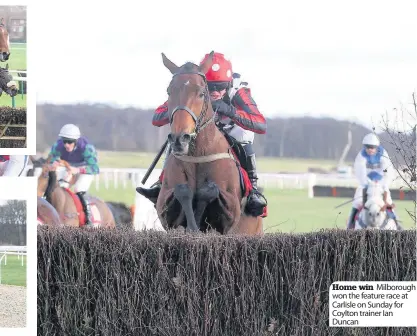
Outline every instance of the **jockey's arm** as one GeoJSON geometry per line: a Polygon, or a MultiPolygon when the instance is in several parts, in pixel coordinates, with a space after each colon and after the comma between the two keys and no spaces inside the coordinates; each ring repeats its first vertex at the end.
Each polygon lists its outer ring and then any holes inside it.
{"type": "Polygon", "coordinates": [[[60,160],[61,156],[61,152],[57,149],[58,143],[56,142],[52,147],[50,153],[49,152],[48,157],[50,157],[50,163],[54,163],[56,161],[60,160]]]}
{"type": "Polygon", "coordinates": [[[165,103],[160,106],[156,109],[152,120],[152,124],[155,126],[160,127],[169,124],[168,104],[168,101],[165,102],[165,103]]]}
{"type": "Polygon", "coordinates": [[[83,158],[86,165],[81,167],[79,167],[79,170],[80,174],[90,174],[92,175],[99,174],[100,170],[99,169],[97,157],[97,152],[94,146],[90,144],[87,144],[83,154],[83,158]]]}
{"type": "Polygon", "coordinates": [[[361,152],[359,153],[358,153],[355,159],[354,166],[354,173],[360,184],[363,187],[368,184],[367,176],[366,163],[366,158],[362,156],[361,152]]]}
{"type": "Polygon", "coordinates": [[[394,176],[394,169],[392,163],[388,154],[386,150],[384,150],[383,154],[381,157],[381,167],[384,173],[383,174],[383,181],[384,191],[389,191],[390,185],[392,183],[394,176]]]}
{"type": "Polygon", "coordinates": [[[259,110],[256,103],[252,97],[250,89],[246,87],[242,87],[235,94],[232,100],[232,104],[234,107],[232,116],[229,116],[236,124],[244,129],[249,130],[255,133],[260,134],[265,134],[266,132],[267,126],[265,118],[259,110]]]}
{"type": "Polygon", "coordinates": [[[28,156],[22,155],[10,155],[10,158],[6,169],[2,176],[7,176],[12,177],[21,176],[24,170],[28,163],[28,156]]]}

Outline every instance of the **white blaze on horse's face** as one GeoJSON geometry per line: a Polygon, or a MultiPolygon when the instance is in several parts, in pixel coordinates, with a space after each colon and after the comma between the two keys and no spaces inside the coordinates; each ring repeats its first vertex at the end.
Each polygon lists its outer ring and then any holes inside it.
{"type": "Polygon", "coordinates": [[[375,227],[379,224],[381,216],[381,211],[380,213],[381,208],[376,204],[374,202],[367,211],[367,221],[369,226],[375,227]]]}
{"type": "Polygon", "coordinates": [[[365,222],[368,227],[376,228],[381,226],[383,223],[386,217],[386,213],[382,210],[384,203],[379,199],[373,199],[368,201],[365,207],[365,222]]]}

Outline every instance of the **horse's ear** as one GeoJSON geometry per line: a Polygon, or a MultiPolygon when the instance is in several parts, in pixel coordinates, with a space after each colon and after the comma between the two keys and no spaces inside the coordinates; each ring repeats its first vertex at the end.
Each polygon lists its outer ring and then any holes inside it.
{"type": "Polygon", "coordinates": [[[176,65],[170,60],[166,57],[164,53],[161,53],[162,57],[163,63],[168,70],[170,70],[171,73],[174,74],[178,71],[179,67],[176,65]]]}
{"type": "Polygon", "coordinates": [[[213,59],[214,51],[211,51],[211,52],[205,61],[199,67],[200,72],[205,73],[203,74],[207,73],[207,72],[212,65],[213,59]]]}

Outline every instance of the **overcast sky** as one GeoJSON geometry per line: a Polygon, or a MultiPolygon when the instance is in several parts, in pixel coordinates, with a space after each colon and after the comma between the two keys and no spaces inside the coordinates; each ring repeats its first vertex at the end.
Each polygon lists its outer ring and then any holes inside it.
{"type": "Polygon", "coordinates": [[[212,50],[222,52],[231,59],[235,72],[239,72],[251,87],[254,99],[265,116],[330,116],[358,121],[367,124],[376,123],[385,112],[411,102],[411,93],[417,90],[417,1],[309,1],[274,1],[274,8],[266,6],[266,1],[227,1],[199,2],[188,0],[179,0],[166,3],[159,1],[146,1],[146,8],[139,6],[139,2],[101,2],[94,4],[89,1],[64,3],[56,2],[47,6],[38,4],[33,10],[30,38],[30,56],[36,59],[36,67],[30,70],[36,77],[38,103],[57,103],[96,102],[154,108],[166,100],[166,88],[171,78],[169,71],[162,64],[160,53],[163,52],[178,65],[191,61],[198,63],[206,53],[212,50]]]}

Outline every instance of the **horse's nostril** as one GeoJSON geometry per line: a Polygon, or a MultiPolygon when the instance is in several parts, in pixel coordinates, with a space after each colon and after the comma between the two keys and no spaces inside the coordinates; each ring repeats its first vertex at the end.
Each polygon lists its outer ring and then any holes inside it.
{"type": "Polygon", "coordinates": [[[172,143],[173,141],[173,136],[170,132],[170,134],[168,134],[168,141],[172,143]]]}
{"type": "Polygon", "coordinates": [[[190,142],[191,138],[191,135],[187,134],[184,134],[183,137],[182,136],[184,142],[190,142]]]}

